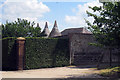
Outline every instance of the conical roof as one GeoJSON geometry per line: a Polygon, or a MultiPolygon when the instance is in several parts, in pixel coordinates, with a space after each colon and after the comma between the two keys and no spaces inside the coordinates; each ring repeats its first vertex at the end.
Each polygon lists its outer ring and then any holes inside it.
{"type": "Polygon", "coordinates": [[[55,22],[52,30],[49,36],[50,37],[54,37],[61,36],[61,33],[59,32],[56,20],[55,21],[55,22]]]}
{"type": "Polygon", "coordinates": [[[37,27],[39,27],[39,23],[37,23],[37,27]]]}
{"type": "Polygon", "coordinates": [[[49,32],[47,21],[45,24],[45,27],[42,33],[41,32],[42,36],[48,37],[50,33],[50,30],[49,32]]]}

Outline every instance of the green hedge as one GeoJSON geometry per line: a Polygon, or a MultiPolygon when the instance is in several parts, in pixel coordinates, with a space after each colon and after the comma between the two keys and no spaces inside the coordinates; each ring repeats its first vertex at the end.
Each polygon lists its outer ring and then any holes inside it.
{"type": "Polygon", "coordinates": [[[9,38],[3,38],[2,41],[2,70],[15,70],[16,68],[16,46],[15,42],[16,38],[11,38],[13,37],[9,38]]]}
{"type": "Polygon", "coordinates": [[[25,60],[26,58],[25,63],[25,69],[34,69],[48,67],[56,67],[65,66],[69,65],[69,50],[68,39],[51,38],[26,38],[25,49],[25,60]]]}
{"type": "MultiPolygon", "coordinates": [[[[41,38],[37,37],[35,38],[26,38],[25,47],[25,69],[35,69],[49,67],[56,67],[65,66],[69,65],[69,50],[68,39],[52,38],[41,38]]],[[[16,38],[3,38],[2,41],[2,69],[5,70],[16,70],[17,68],[17,63],[16,65],[17,59],[17,55],[16,57],[17,51],[16,42],[16,38]]]]}

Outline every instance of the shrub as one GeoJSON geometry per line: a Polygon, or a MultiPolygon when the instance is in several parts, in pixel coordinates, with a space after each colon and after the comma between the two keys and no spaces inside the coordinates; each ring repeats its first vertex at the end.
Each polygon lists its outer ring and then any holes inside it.
{"type": "Polygon", "coordinates": [[[26,45],[25,52],[26,50],[25,56],[26,60],[25,69],[33,69],[37,68],[50,67],[64,66],[69,65],[69,50],[68,39],[51,38],[50,38],[26,38],[26,42],[25,47],[26,45]]]}
{"type": "MultiPolygon", "coordinates": [[[[69,65],[69,50],[68,39],[52,38],[47,38],[33,37],[29,37],[31,38],[26,38],[25,47],[25,69],[35,69],[49,67],[56,67],[65,66],[69,65]]],[[[17,59],[17,55],[16,57],[17,51],[16,42],[16,38],[12,38],[14,37],[10,38],[3,38],[2,41],[2,64],[3,70],[16,70],[17,68],[17,63],[16,65],[17,59]]]]}
{"type": "Polygon", "coordinates": [[[2,69],[5,70],[15,70],[16,68],[16,46],[15,42],[16,38],[10,37],[8,38],[3,38],[2,41],[2,69]]]}

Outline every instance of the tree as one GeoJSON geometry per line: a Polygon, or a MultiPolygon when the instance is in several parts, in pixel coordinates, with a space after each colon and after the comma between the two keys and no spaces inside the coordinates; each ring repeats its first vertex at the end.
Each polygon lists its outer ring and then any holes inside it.
{"type": "Polygon", "coordinates": [[[2,35],[3,39],[5,37],[40,37],[41,32],[41,28],[39,27],[34,27],[35,23],[33,22],[31,23],[30,21],[23,19],[18,18],[17,21],[11,22],[7,22],[6,20],[6,24],[2,24],[2,35]]]}
{"type": "Polygon", "coordinates": [[[108,48],[110,52],[110,67],[111,65],[111,50],[114,48],[119,48],[120,46],[120,41],[119,43],[120,39],[120,2],[113,3],[109,2],[106,2],[102,4],[104,5],[99,7],[96,6],[92,7],[88,7],[94,11],[92,12],[98,12],[100,13],[96,15],[95,13],[91,13],[87,11],[88,16],[90,16],[94,17],[94,22],[92,24],[88,21],[86,20],[87,25],[88,23],[89,28],[100,45],[104,46],[108,48]]]}
{"type": "Polygon", "coordinates": [[[2,25],[0,23],[0,39],[2,39],[2,25]]]}

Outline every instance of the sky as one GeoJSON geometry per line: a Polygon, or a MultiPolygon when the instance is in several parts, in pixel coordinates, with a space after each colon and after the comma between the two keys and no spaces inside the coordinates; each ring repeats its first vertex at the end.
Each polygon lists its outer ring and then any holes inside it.
{"type": "Polygon", "coordinates": [[[53,28],[54,22],[56,20],[58,25],[58,29],[61,31],[68,28],[74,28],[87,27],[87,24],[86,24],[84,19],[86,19],[90,21],[91,22],[93,22],[94,19],[92,17],[88,17],[86,13],[86,10],[90,12],[92,12],[93,11],[88,8],[88,6],[94,7],[92,6],[101,6],[102,4],[97,0],[65,0],[33,0],[1,0],[0,3],[0,25],[1,23],[5,24],[6,22],[6,20],[10,22],[15,21],[17,18],[26,19],[30,21],[34,21],[35,23],[39,23],[39,24],[43,31],[44,25],[45,27],[45,22],[48,22],[48,26],[50,30],[53,28]]]}

